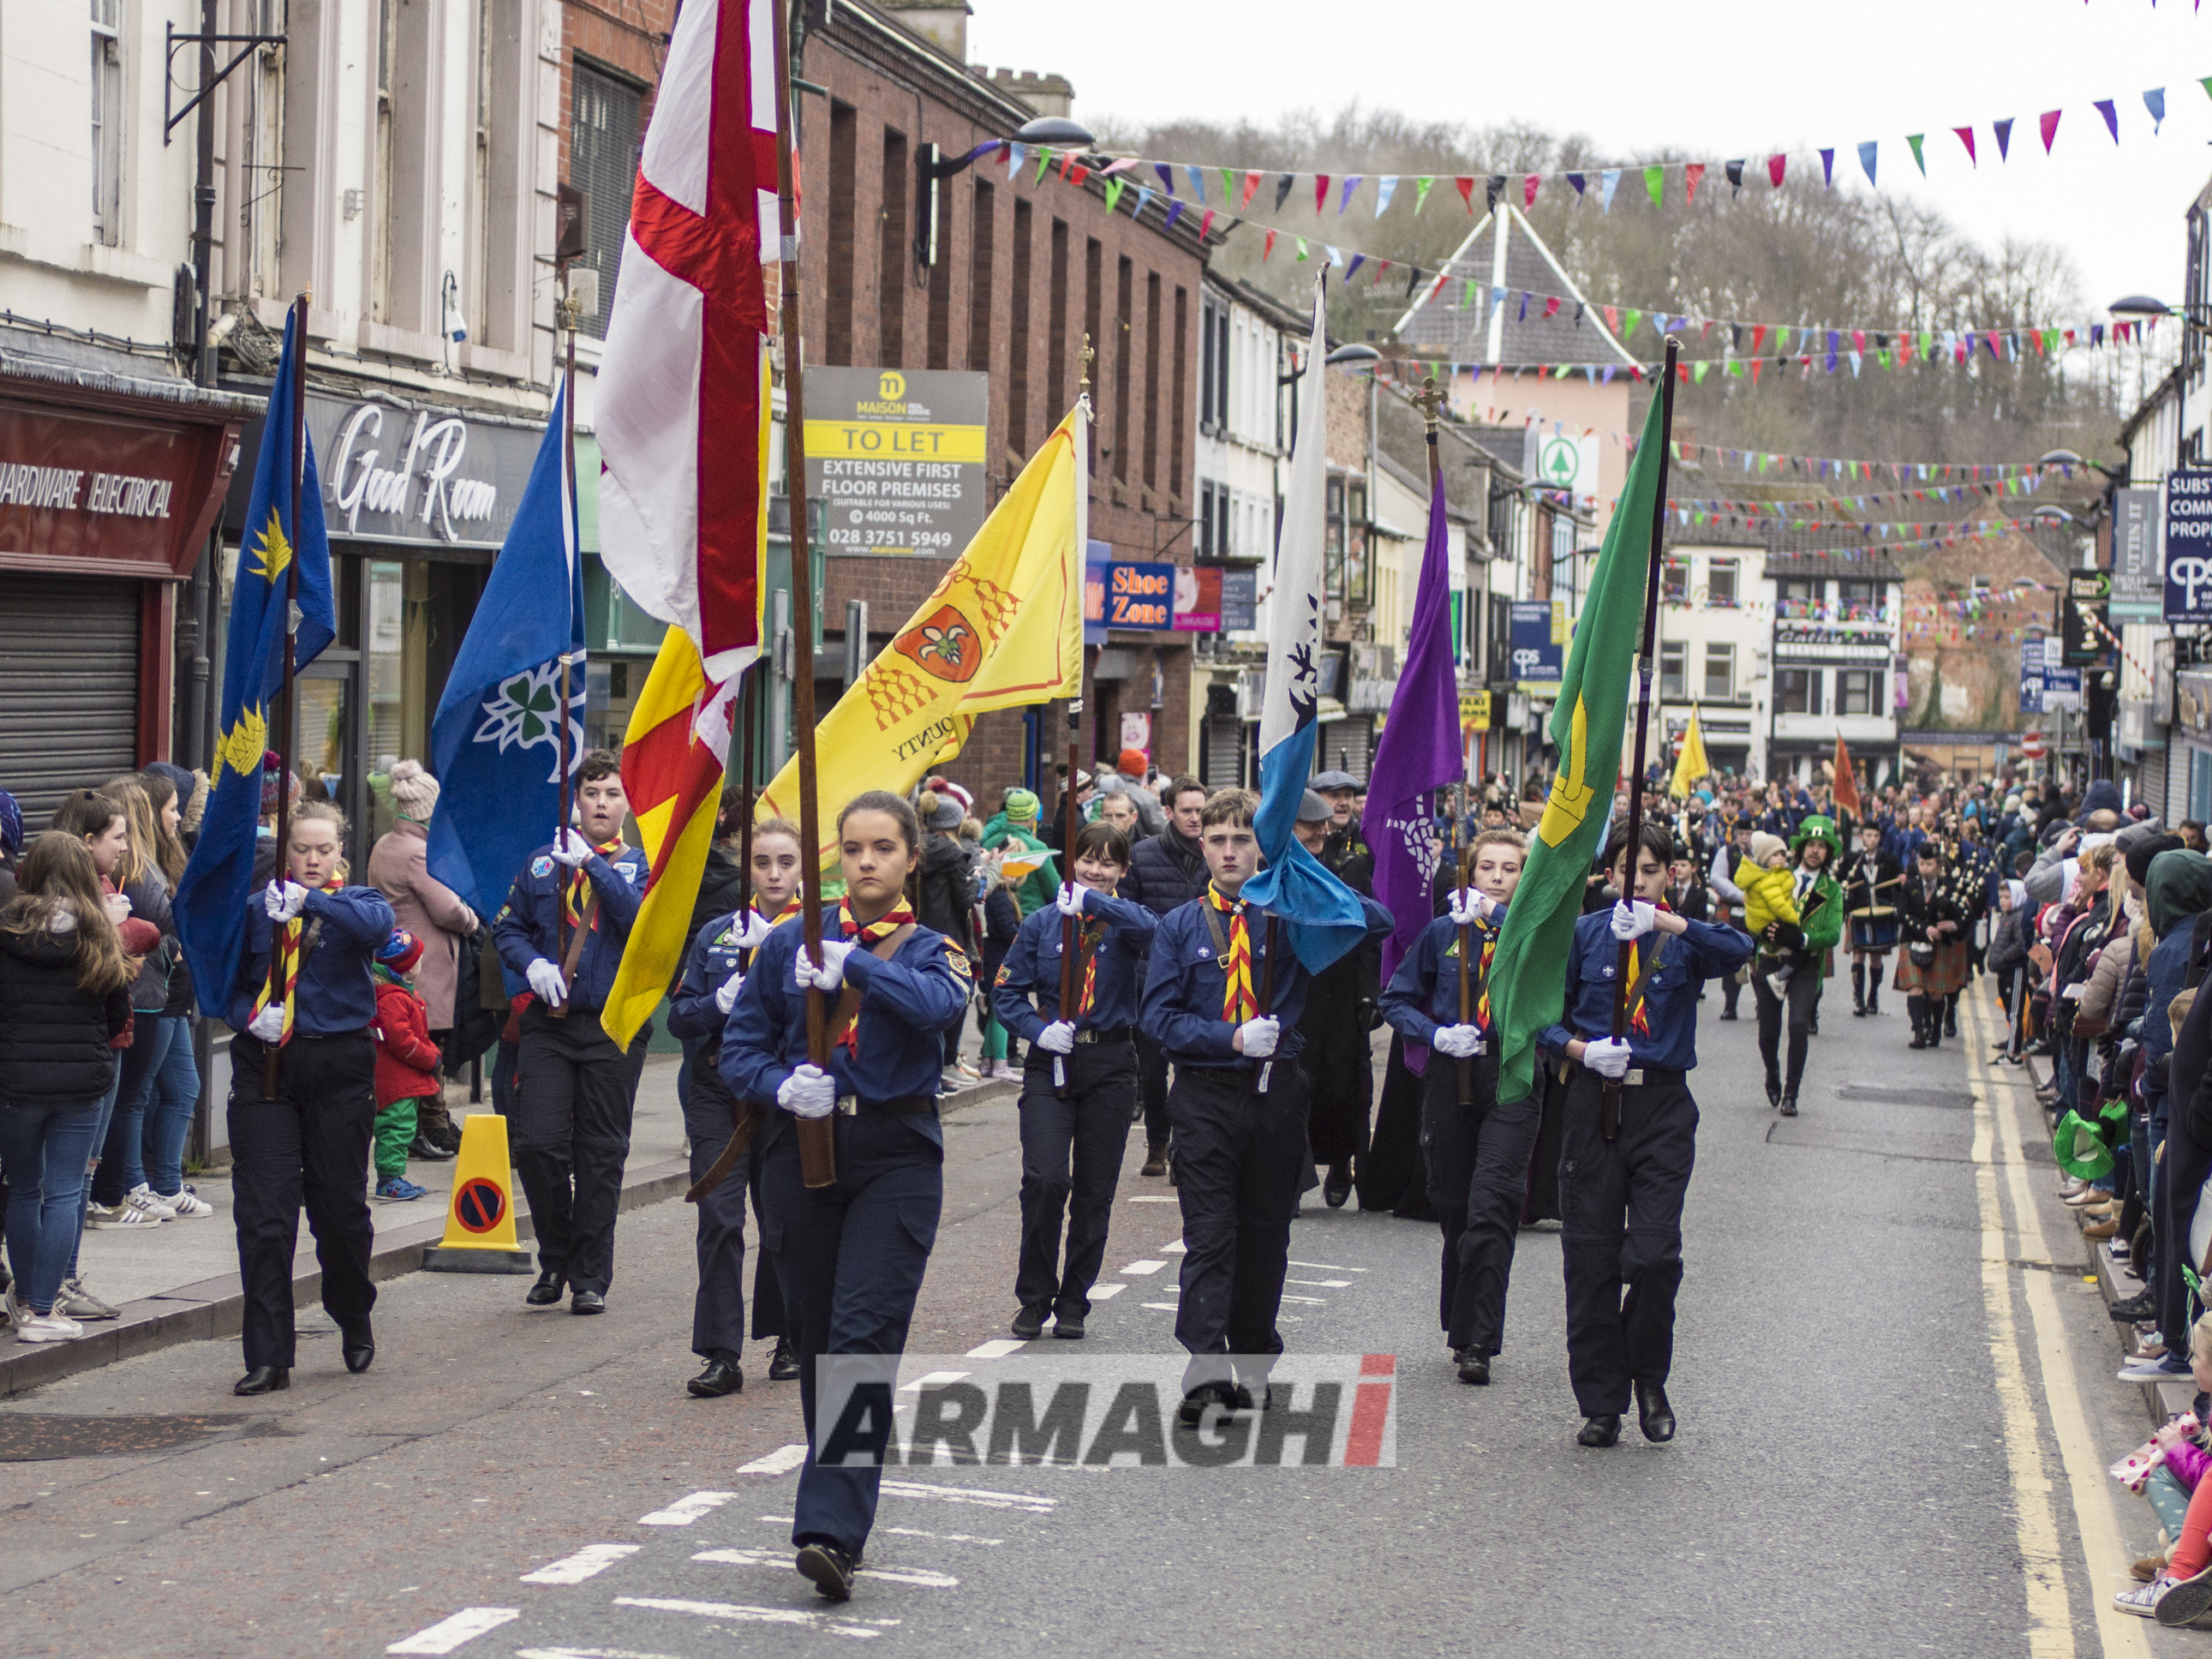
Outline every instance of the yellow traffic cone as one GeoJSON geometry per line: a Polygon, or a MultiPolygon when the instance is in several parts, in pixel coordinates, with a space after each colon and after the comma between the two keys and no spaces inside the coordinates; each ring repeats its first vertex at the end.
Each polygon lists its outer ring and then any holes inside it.
{"type": "Polygon", "coordinates": [[[446,1233],[441,1243],[425,1251],[422,1267],[425,1271],[518,1274],[535,1272],[532,1253],[520,1247],[514,1215],[512,1170],[506,1117],[499,1114],[479,1112],[465,1117],[446,1233]]]}

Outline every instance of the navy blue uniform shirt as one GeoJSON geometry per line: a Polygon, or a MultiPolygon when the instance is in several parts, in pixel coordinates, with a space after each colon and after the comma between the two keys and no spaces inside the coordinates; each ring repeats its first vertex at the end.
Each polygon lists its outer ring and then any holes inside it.
{"type": "MultiPolygon", "coordinates": [[[[302,915],[304,945],[307,932],[316,934],[313,947],[306,951],[294,992],[295,1035],[328,1036],[366,1029],[375,1017],[375,992],[371,969],[374,952],[389,937],[394,926],[394,914],[386,896],[372,887],[347,886],[335,890],[309,889],[302,915]]],[[[226,1018],[234,1029],[243,1033],[252,1018],[255,1001],[267,979],[274,924],[266,911],[262,890],[256,890],[249,902],[246,945],[240,982],[234,988],[226,1018]]]]}
{"type": "MultiPolygon", "coordinates": [[[[602,1008],[610,992],[650,872],[643,851],[625,846],[611,861],[594,851],[581,866],[599,899],[595,924],[580,957],[570,988],[569,1005],[586,1011],[602,1008]]],[[[502,963],[519,979],[526,979],[530,963],[540,957],[560,967],[562,958],[558,933],[563,893],[574,872],[551,859],[550,846],[536,850],[515,879],[507,901],[493,921],[493,933],[502,963]]]]}
{"type": "MultiPolygon", "coordinates": [[[[1237,1026],[1222,1018],[1226,980],[1205,914],[1210,901],[1203,896],[1176,908],[1162,920],[1152,937],[1141,1011],[1143,1028],[1159,1042],[1170,1060],[1179,1066],[1241,1069],[1261,1064],[1235,1051],[1232,1041],[1237,1026]]],[[[1281,1023],[1275,1059],[1291,1060],[1302,1050],[1304,1037],[1299,1029],[1310,977],[1291,948],[1285,927],[1274,928],[1278,951],[1269,1012],[1281,1023]]],[[[1269,932],[1267,912],[1255,909],[1246,913],[1251,952],[1251,983],[1255,999],[1261,986],[1269,932]]],[[[1363,896],[1370,942],[1389,934],[1394,924],[1387,913],[1363,896]]],[[[1231,931],[1228,915],[1218,916],[1224,942],[1231,931]]]]}
{"type": "MultiPolygon", "coordinates": [[[[1095,949],[1096,973],[1091,1007],[1073,1024],[1083,1030],[1114,1030],[1132,1026],[1137,1020],[1146,953],[1160,920],[1145,906],[1086,890],[1085,909],[1079,924],[1088,930],[1105,925],[1095,949]]],[[[991,1006],[1000,1022],[1023,1040],[1033,1043],[1047,1024],[1059,1018],[1060,966],[1063,933],[1060,912],[1055,906],[1036,911],[1024,921],[995,977],[991,993],[991,1006]]],[[[1076,983],[1079,998],[1083,963],[1079,953],[1076,983]]]]}
{"type": "Polygon", "coordinates": [[[749,953],[736,943],[742,913],[735,911],[710,918],[696,933],[678,987],[668,1005],[667,1024],[670,1033],[681,1040],[702,1042],[708,1054],[714,1054],[720,1042],[725,1015],[715,1002],[715,995],[732,974],[744,971],[749,953]]]}
{"type": "MultiPolygon", "coordinates": [[[[1408,1041],[1432,1047],[1437,1027],[1459,1024],[1458,928],[1448,915],[1430,922],[1398,966],[1379,1001],[1385,1020],[1408,1041]]],[[[1479,974],[1482,948],[1501,933],[1507,911],[1501,906],[1488,921],[1470,925],[1470,989],[1479,995],[1480,988],[1479,974]]],[[[1480,1024],[1471,1012],[1469,1023],[1480,1024]]]]}
{"type": "MultiPolygon", "coordinates": [[[[938,1093],[944,1062],[943,1032],[963,1017],[972,987],[972,969],[963,954],[940,933],[918,925],[888,963],[857,945],[845,959],[845,982],[862,992],[852,1048],[833,1043],[828,1065],[840,1092],[873,1102],[938,1093]]],[[[804,920],[796,916],[778,927],[759,950],[724,1026],[718,1069],[737,1098],[775,1102],[783,1082],[807,1058],[806,997],[793,986],[793,960],[803,942],[804,920]]],[[[839,910],[825,908],[822,917],[825,940],[842,938],[839,910]]]]}
{"type": "MultiPolygon", "coordinates": [[[[1626,1036],[1633,1065],[1686,1072],[1695,1067],[1696,994],[1702,981],[1729,975],[1748,960],[1753,946],[1749,935],[1729,926],[1690,921],[1680,937],[1655,931],[1637,942],[1643,959],[1663,940],[1659,963],[1645,979],[1643,994],[1648,1030],[1636,1030],[1632,1019],[1626,1036]]],[[[1538,1041],[1547,1051],[1564,1060],[1570,1040],[1609,1038],[1616,996],[1619,942],[1611,933],[1612,908],[1583,916],[1577,924],[1567,966],[1562,1022],[1547,1028],[1538,1041]]]]}

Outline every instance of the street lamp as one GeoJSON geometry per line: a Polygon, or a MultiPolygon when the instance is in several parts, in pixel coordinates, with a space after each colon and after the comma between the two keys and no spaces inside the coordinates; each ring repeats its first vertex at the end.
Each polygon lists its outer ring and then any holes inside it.
{"type": "MultiPolygon", "coordinates": [[[[947,160],[935,143],[921,143],[916,154],[918,191],[915,250],[917,263],[927,267],[936,264],[939,219],[937,186],[941,181],[954,177],[999,147],[1003,140],[984,140],[965,154],[947,160]]],[[[1095,148],[1096,137],[1087,128],[1066,117],[1040,117],[1024,124],[1012,136],[1015,143],[1088,153],[1095,148]]]]}

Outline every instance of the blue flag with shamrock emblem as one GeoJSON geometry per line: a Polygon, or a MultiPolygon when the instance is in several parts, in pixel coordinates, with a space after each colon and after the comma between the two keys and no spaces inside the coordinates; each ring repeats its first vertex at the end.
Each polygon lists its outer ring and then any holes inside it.
{"type": "Polygon", "coordinates": [[[441,787],[428,836],[428,872],[487,918],[498,908],[529,854],[553,840],[559,805],[559,718],[563,654],[568,656],[570,771],[583,756],[586,690],[582,592],[575,504],[564,458],[564,409],[558,395],[521,501],[455,659],[433,722],[431,767],[441,787]]]}

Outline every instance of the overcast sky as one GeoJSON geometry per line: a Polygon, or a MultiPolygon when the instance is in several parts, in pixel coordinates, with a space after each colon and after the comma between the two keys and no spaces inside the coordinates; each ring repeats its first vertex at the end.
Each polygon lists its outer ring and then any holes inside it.
{"type": "MultiPolygon", "coordinates": [[[[2186,0],[1674,0],[1658,6],[1621,0],[1440,3],[1121,0],[1106,11],[1029,0],[972,0],[970,61],[1068,75],[1079,118],[1271,119],[1300,107],[1332,112],[1351,100],[1470,125],[1516,119],[1590,135],[1612,161],[1635,162],[1665,144],[1701,150],[1715,167],[1726,158],[1834,147],[1838,188],[1865,189],[1856,146],[1879,139],[1881,185],[1926,198],[1986,243],[2010,235],[2059,242],[2073,257],[2090,311],[2136,291],[2179,301],[2188,204],[2212,174],[2212,100],[2197,78],[2212,74],[2212,20],[2186,0]],[[2037,117],[2054,106],[2064,111],[2051,156],[2044,155],[2037,117]],[[2157,137],[2141,94],[2163,84],[2168,114],[2157,137]],[[1929,179],[1918,179],[1903,136],[1924,131],[1929,179]],[[1998,160],[1990,121],[2014,117],[2009,161],[1998,160]],[[2120,126],[2117,146],[2093,101],[2115,100],[2120,126]],[[1978,169],[1949,129],[1976,126],[1978,169]]],[[[1274,158],[1256,155],[1234,160],[1264,169],[1274,158]]]]}

